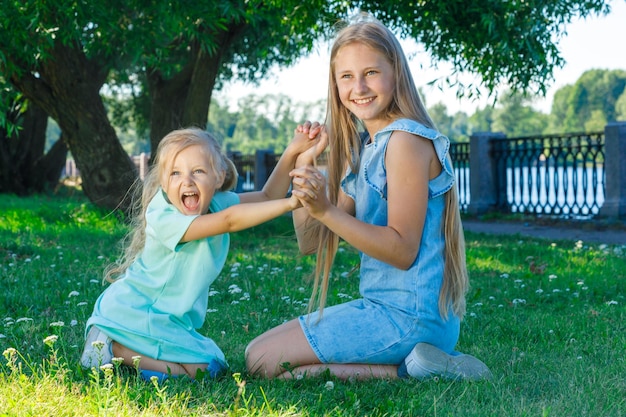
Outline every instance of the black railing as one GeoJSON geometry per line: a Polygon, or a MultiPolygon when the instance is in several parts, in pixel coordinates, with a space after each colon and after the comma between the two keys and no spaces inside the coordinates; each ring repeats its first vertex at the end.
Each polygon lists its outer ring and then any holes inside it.
{"type": "Polygon", "coordinates": [[[470,169],[469,165],[470,159],[470,143],[452,143],[450,149],[450,154],[453,164],[455,172],[457,188],[459,199],[459,207],[462,212],[467,212],[470,201],[470,169]]]}
{"type": "MultiPolygon", "coordinates": [[[[472,136],[469,143],[451,143],[450,152],[455,172],[461,212],[473,214],[495,211],[578,218],[589,218],[599,214],[608,216],[621,217],[626,213],[625,201],[626,167],[626,123],[617,122],[606,126],[603,132],[508,138],[501,134],[479,133],[472,136]]],[[[239,181],[236,191],[260,190],[276,165],[280,155],[268,150],[262,150],[253,155],[246,155],[236,152],[229,154],[239,173],[239,181]]],[[[142,174],[147,166],[148,155],[143,155],[134,158],[142,174]]],[[[68,160],[68,176],[80,176],[79,172],[73,166],[73,161],[68,160]]],[[[324,169],[326,154],[318,158],[318,165],[324,169]]]]}
{"type": "Polygon", "coordinates": [[[497,193],[496,209],[517,213],[545,214],[572,217],[588,217],[598,214],[604,198],[604,136],[602,132],[515,138],[493,140],[491,151],[496,167],[496,189],[501,191],[497,193]]]}

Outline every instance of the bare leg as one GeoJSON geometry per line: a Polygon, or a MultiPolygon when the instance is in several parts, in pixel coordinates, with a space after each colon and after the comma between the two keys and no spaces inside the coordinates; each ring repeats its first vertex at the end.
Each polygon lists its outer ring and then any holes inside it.
{"type": "Polygon", "coordinates": [[[340,379],[345,380],[391,379],[398,379],[397,372],[399,366],[393,365],[380,365],[358,364],[321,364],[317,365],[310,365],[300,366],[291,371],[287,371],[279,376],[289,380],[300,376],[313,376],[318,375],[326,371],[340,379]]]}
{"type": "Polygon", "coordinates": [[[144,356],[114,341],[112,348],[114,357],[119,357],[124,359],[124,365],[135,366],[133,357],[141,357],[138,365],[140,369],[162,372],[162,373],[174,375],[186,375],[194,379],[198,370],[206,371],[208,364],[184,364],[165,361],[152,359],[144,356]]]}
{"type": "Polygon", "coordinates": [[[347,379],[397,378],[397,366],[389,365],[343,364],[325,364],[321,363],[311,348],[297,320],[292,320],[267,331],[256,338],[246,347],[246,364],[249,372],[267,378],[281,377],[287,379],[308,375],[315,376],[327,370],[338,378],[347,379]]]}

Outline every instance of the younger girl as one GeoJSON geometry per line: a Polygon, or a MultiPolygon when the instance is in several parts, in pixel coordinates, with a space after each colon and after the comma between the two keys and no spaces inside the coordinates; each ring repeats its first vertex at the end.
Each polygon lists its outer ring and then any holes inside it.
{"type": "Polygon", "coordinates": [[[459,336],[460,321],[465,311],[465,296],[468,286],[463,237],[448,138],[437,132],[421,101],[411,76],[406,59],[396,38],[386,27],[371,18],[346,26],[338,35],[331,51],[330,65],[328,193],[325,180],[307,154],[299,158],[293,173],[294,192],[304,207],[294,211],[294,223],[301,251],[318,255],[313,300],[319,295],[319,310],[283,324],[256,337],[246,349],[247,369],[261,376],[289,378],[305,374],[316,375],[326,370],[340,378],[392,378],[409,375],[420,379],[438,375],[449,378],[479,379],[490,375],[487,368],[479,359],[453,351],[459,336]],[[361,252],[360,275],[360,299],[324,308],[330,270],[340,237],[361,252]]]}
{"type": "MultiPolygon", "coordinates": [[[[88,368],[111,362],[112,357],[122,357],[125,365],[135,366],[133,357],[140,357],[138,365],[144,378],[156,376],[161,380],[169,375],[187,375],[194,378],[198,372],[207,372],[213,378],[228,366],[224,354],[214,341],[198,332],[205,320],[209,288],[222,269],[228,253],[229,233],[257,225],[294,209],[298,204],[296,197],[284,198],[290,183],[289,173],[298,155],[317,142],[309,139],[308,124],[303,132],[297,133],[285,151],[262,191],[240,194],[229,192],[236,184],[237,172],[231,161],[222,153],[218,144],[208,133],[199,129],[186,129],[173,131],[160,141],[154,166],[145,179],[139,208],[131,240],[122,259],[106,272],[105,278],[113,283],[99,296],[86,328],[87,339],[81,359],[82,366],[88,368]]],[[[315,126],[310,130],[312,138],[318,134],[319,128],[315,126]]]]}

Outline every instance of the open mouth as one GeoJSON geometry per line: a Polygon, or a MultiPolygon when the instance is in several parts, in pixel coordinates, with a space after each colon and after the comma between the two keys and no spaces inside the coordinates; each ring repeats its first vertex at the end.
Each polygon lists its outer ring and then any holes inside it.
{"type": "Polygon", "coordinates": [[[370,97],[369,98],[361,99],[355,99],[352,101],[358,105],[361,105],[366,104],[374,100],[374,98],[370,97]]]}
{"type": "Polygon", "coordinates": [[[186,209],[190,211],[194,211],[198,208],[199,204],[199,196],[197,193],[193,192],[187,192],[182,194],[181,200],[183,205],[186,209]]]}

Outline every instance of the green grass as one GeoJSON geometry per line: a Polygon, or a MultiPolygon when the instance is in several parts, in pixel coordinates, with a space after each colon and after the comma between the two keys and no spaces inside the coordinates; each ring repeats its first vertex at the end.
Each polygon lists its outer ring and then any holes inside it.
{"type": "MultiPolygon", "coordinates": [[[[117,244],[126,231],[119,218],[95,208],[78,196],[20,198],[0,195],[0,346],[0,416],[138,415],[219,416],[621,416],[626,415],[626,338],[625,325],[626,247],[500,236],[467,235],[468,257],[472,288],[468,296],[468,315],[462,326],[459,350],[476,355],[489,365],[496,378],[485,382],[413,381],[342,382],[328,376],[295,381],[270,381],[253,378],[246,374],[243,357],[245,346],[254,336],[305,311],[314,259],[298,255],[289,217],[283,217],[252,230],[232,235],[232,248],[224,271],[214,285],[204,331],[222,347],[231,365],[231,373],[216,381],[171,380],[159,386],[138,380],[134,369],[115,369],[100,373],[82,370],[77,363],[82,349],[84,325],[101,290],[102,268],[119,254],[117,244]]],[[[357,254],[347,246],[342,246],[334,273],[329,305],[358,295],[357,254]]]]}

